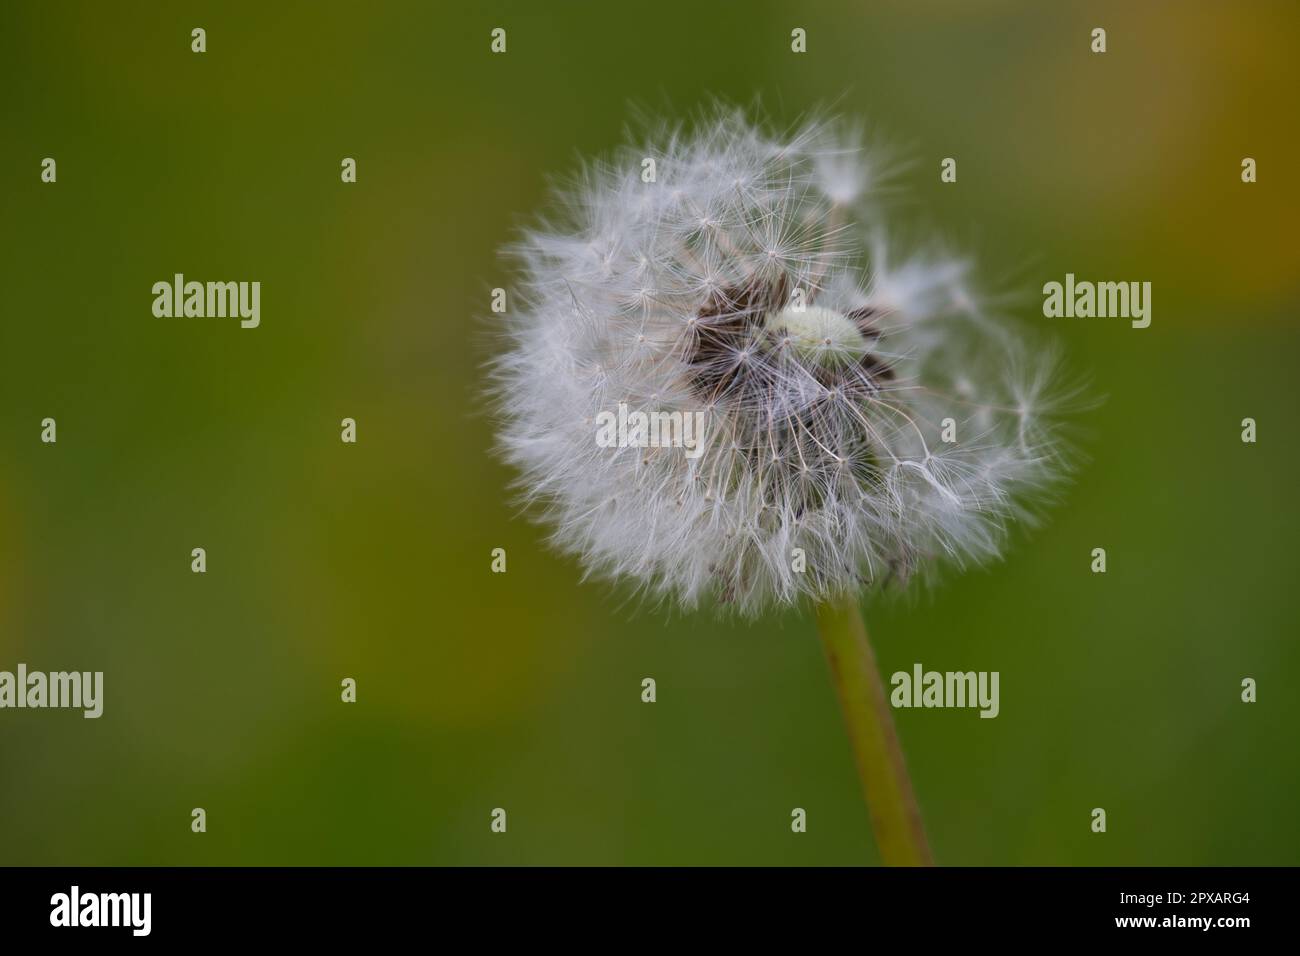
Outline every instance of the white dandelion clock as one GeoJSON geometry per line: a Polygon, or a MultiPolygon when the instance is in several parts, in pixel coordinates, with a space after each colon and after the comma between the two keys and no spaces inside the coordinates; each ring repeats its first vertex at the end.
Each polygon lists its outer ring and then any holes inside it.
{"type": "MultiPolygon", "coordinates": [[[[493,368],[502,450],[563,551],[575,555],[590,575],[618,579],[689,608],[708,601],[748,615],[811,598],[830,631],[849,597],[943,565],[965,566],[998,557],[1010,526],[1063,470],[1059,429],[1051,417],[1052,359],[1035,354],[981,308],[966,260],[932,252],[906,254],[893,247],[875,199],[885,173],[855,133],[812,122],[786,138],[771,136],[738,113],[719,109],[689,129],[672,126],[586,170],[558,199],[556,212],[510,250],[522,274],[522,307],[509,319],[508,346],[493,368]]],[[[854,644],[855,609],[837,628],[848,644],[829,648],[835,665],[854,644]]]]}

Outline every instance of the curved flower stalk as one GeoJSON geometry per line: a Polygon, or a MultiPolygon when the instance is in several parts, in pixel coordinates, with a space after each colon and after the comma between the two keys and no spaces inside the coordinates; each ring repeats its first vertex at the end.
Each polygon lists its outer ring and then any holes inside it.
{"type": "MultiPolygon", "coordinates": [[[[504,330],[509,342],[493,368],[501,447],[528,501],[537,505],[559,548],[577,557],[589,574],[633,582],[644,593],[692,607],[707,601],[749,616],[808,597],[823,607],[823,624],[853,631],[849,617],[827,613],[864,589],[902,581],[941,565],[965,566],[997,557],[1013,522],[1064,470],[1052,355],[1035,352],[986,312],[970,283],[970,262],[933,249],[907,253],[893,245],[877,197],[889,174],[888,162],[862,146],[861,132],[817,120],[785,136],[772,135],[738,111],[719,108],[689,127],[667,126],[585,170],[558,198],[553,212],[509,250],[521,273],[523,303],[504,330]]],[[[887,708],[858,708],[845,699],[851,720],[885,721],[881,752],[865,757],[875,766],[897,747],[887,708]]],[[[863,637],[827,644],[834,665],[861,670],[870,652],[863,637]]]]}

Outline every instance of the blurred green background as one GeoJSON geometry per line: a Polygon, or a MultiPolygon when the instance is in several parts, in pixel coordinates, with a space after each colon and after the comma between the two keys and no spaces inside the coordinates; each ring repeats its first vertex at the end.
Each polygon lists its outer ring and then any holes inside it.
{"type": "Polygon", "coordinates": [[[792,612],[754,626],[643,608],[553,555],[511,504],[479,390],[491,349],[487,290],[511,281],[495,251],[545,199],[548,177],[619,143],[633,103],[678,116],[714,94],[763,105],[783,125],[818,104],[870,121],[908,149],[904,217],[972,249],[1012,314],[1059,337],[1108,403],[1086,418],[1089,463],[1044,529],[1018,538],[1006,563],[867,610],[883,669],[1000,670],[1001,716],[943,709],[895,712],[936,856],[945,864],[1293,864],[1300,861],[1297,669],[1297,241],[1297,6],[1292,3],[657,3],[650,4],[422,3],[6,4],[0,15],[4,307],[0,327],[0,668],[104,670],[105,715],[95,722],[70,711],[0,711],[0,864],[876,863],[877,858],[836,702],[809,615],[792,612]],[[152,317],[151,284],[173,275],[262,281],[262,326],[152,317]],[[1153,282],[1153,324],[1042,318],[1040,285],[1065,275],[1153,282]],[[1091,548],[1108,549],[1109,573],[1089,573],[1091,548]],[[1240,183],[1241,157],[1258,159],[1259,183],[1240,183]],[[944,156],[958,158],[958,184],[938,182],[944,156]],[[507,28],[508,53],[489,54],[489,31],[507,28]],[[58,445],[38,441],[43,417],[58,419],[58,445]],[[342,417],[358,420],[358,445],[339,442],[342,417]],[[1239,702],[1242,677],[1259,681],[1259,703],[1239,702]],[[1259,420],[1258,444],[1238,440],[1244,416],[1259,420]],[[1089,52],[1092,27],[1108,29],[1108,53],[1089,52]],[[340,183],[342,157],[358,159],[358,183],[340,183]],[[489,573],[494,547],[508,549],[508,574],[489,573]],[[38,180],[43,157],[57,158],[58,184],[38,180]],[[190,573],[190,550],[207,548],[208,573],[190,573]],[[1090,810],[1107,808],[1108,833],[1090,833],[1090,810]],[[207,809],[208,833],[190,832],[190,808],[207,809]],[[357,679],[359,703],[340,703],[339,682],[357,679]],[[190,53],[190,29],[206,28],[208,53],[190,53]],[[793,27],[807,29],[808,54],[789,52],[793,27]],[[488,830],[496,806],[510,813],[506,836],[488,830]],[[658,703],[639,702],[644,676],[658,680],[658,703]],[[808,833],[789,832],[794,806],[808,810],[808,833]]]}

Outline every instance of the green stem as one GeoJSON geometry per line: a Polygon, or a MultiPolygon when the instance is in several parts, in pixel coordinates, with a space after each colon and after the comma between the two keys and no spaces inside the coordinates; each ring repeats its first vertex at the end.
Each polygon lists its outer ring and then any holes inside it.
{"type": "Polygon", "coordinates": [[[848,733],[865,794],[882,862],[887,865],[914,866],[933,864],[931,854],[879,671],[856,600],[851,596],[816,606],[818,627],[847,724],[848,733]]]}

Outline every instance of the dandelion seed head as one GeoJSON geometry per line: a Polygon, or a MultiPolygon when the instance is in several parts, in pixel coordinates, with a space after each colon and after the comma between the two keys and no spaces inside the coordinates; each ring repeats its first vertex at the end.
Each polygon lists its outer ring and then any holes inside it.
{"type": "Polygon", "coordinates": [[[887,173],[857,129],[819,121],[776,137],[738,111],[719,109],[690,126],[668,126],[588,167],[556,197],[552,213],[509,250],[520,274],[523,307],[509,316],[492,374],[501,452],[518,471],[521,493],[553,531],[553,542],[595,576],[629,580],[645,592],[689,607],[711,600],[744,613],[907,579],[941,565],[969,566],[998,557],[1010,527],[1066,470],[1055,354],[1037,352],[979,306],[969,260],[931,249],[910,252],[893,244],[872,190],[887,173]],[[671,446],[602,447],[591,424],[620,405],[637,412],[699,414],[702,453],[671,446]],[[645,158],[654,159],[655,181],[642,179],[645,158]]]}

